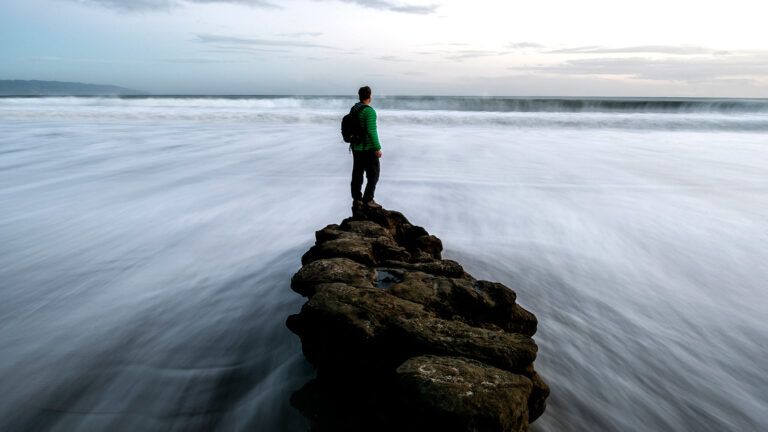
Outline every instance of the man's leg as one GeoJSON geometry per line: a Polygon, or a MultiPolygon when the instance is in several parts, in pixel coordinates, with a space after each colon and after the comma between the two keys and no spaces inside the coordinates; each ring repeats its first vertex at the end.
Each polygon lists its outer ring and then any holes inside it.
{"type": "Polygon", "coordinates": [[[372,150],[365,152],[365,170],[367,182],[364,194],[362,198],[363,202],[368,202],[373,200],[376,186],[379,178],[380,170],[380,163],[375,151],[372,150]]]}
{"type": "Polygon", "coordinates": [[[353,151],[353,166],[351,184],[351,193],[353,200],[361,200],[362,198],[361,188],[363,183],[363,175],[365,168],[365,152],[353,151]]]}

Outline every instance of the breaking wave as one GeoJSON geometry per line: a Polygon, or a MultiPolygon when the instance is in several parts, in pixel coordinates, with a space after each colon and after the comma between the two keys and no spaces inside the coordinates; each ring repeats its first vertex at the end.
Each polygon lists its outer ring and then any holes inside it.
{"type": "MultiPolygon", "coordinates": [[[[410,97],[379,97],[374,101],[382,123],[407,125],[480,126],[527,128],[549,128],[713,131],[718,130],[756,132],[768,130],[768,100],[754,99],[572,98],[410,97]]],[[[132,120],[237,121],[281,123],[335,124],[355,100],[341,97],[175,97],[62,97],[40,98],[0,98],[0,119],[55,119],[132,120]]]]}

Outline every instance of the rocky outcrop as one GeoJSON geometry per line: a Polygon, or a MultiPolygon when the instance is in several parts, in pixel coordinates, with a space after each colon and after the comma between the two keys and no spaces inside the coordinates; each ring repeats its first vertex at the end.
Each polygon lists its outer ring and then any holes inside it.
{"type": "Polygon", "coordinates": [[[536,330],[536,317],[516,303],[516,293],[500,283],[478,280],[467,274],[459,263],[441,258],[442,242],[422,228],[411,224],[401,213],[379,209],[353,209],[353,217],[316,232],[316,243],[302,258],[303,267],[292,278],[292,290],[308,298],[300,313],[288,317],[287,326],[301,338],[304,355],[317,370],[319,377],[294,394],[291,402],[311,420],[315,431],[368,430],[523,431],[543,413],[549,389],[533,367],[538,348],[532,338],[536,330]]]}

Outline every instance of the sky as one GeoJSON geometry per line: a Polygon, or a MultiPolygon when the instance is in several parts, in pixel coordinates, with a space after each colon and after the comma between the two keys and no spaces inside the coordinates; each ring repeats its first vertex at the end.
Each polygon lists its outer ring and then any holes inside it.
{"type": "Polygon", "coordinates": [[[507,0],[0,0],[0,79],[36,79],[118,85],[156,94],[353,94],[360,85],[370,85],[378,95],[617,96],[675,97],[768,97],[768,38],[765,28],[768,5],[764,0],[695,1],[687,0],[541,0],[524,2],[507,0]]]}

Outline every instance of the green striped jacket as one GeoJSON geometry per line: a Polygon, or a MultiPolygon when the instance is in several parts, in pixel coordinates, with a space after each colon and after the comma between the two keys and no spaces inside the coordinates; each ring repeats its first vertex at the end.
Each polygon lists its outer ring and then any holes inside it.
{"type": "Polygon", "coordinates": [[[377,130],[377,115],[375,110],[369,105],[361,108],[363,102],[359,102],[354,106],[359,109],[358,114],[360,121],[367,133],[363,142],[353,143],[351,145],[352,150],[356,151],[377,150],[381,150],[381,146],[379,140],[377,130]]]}

